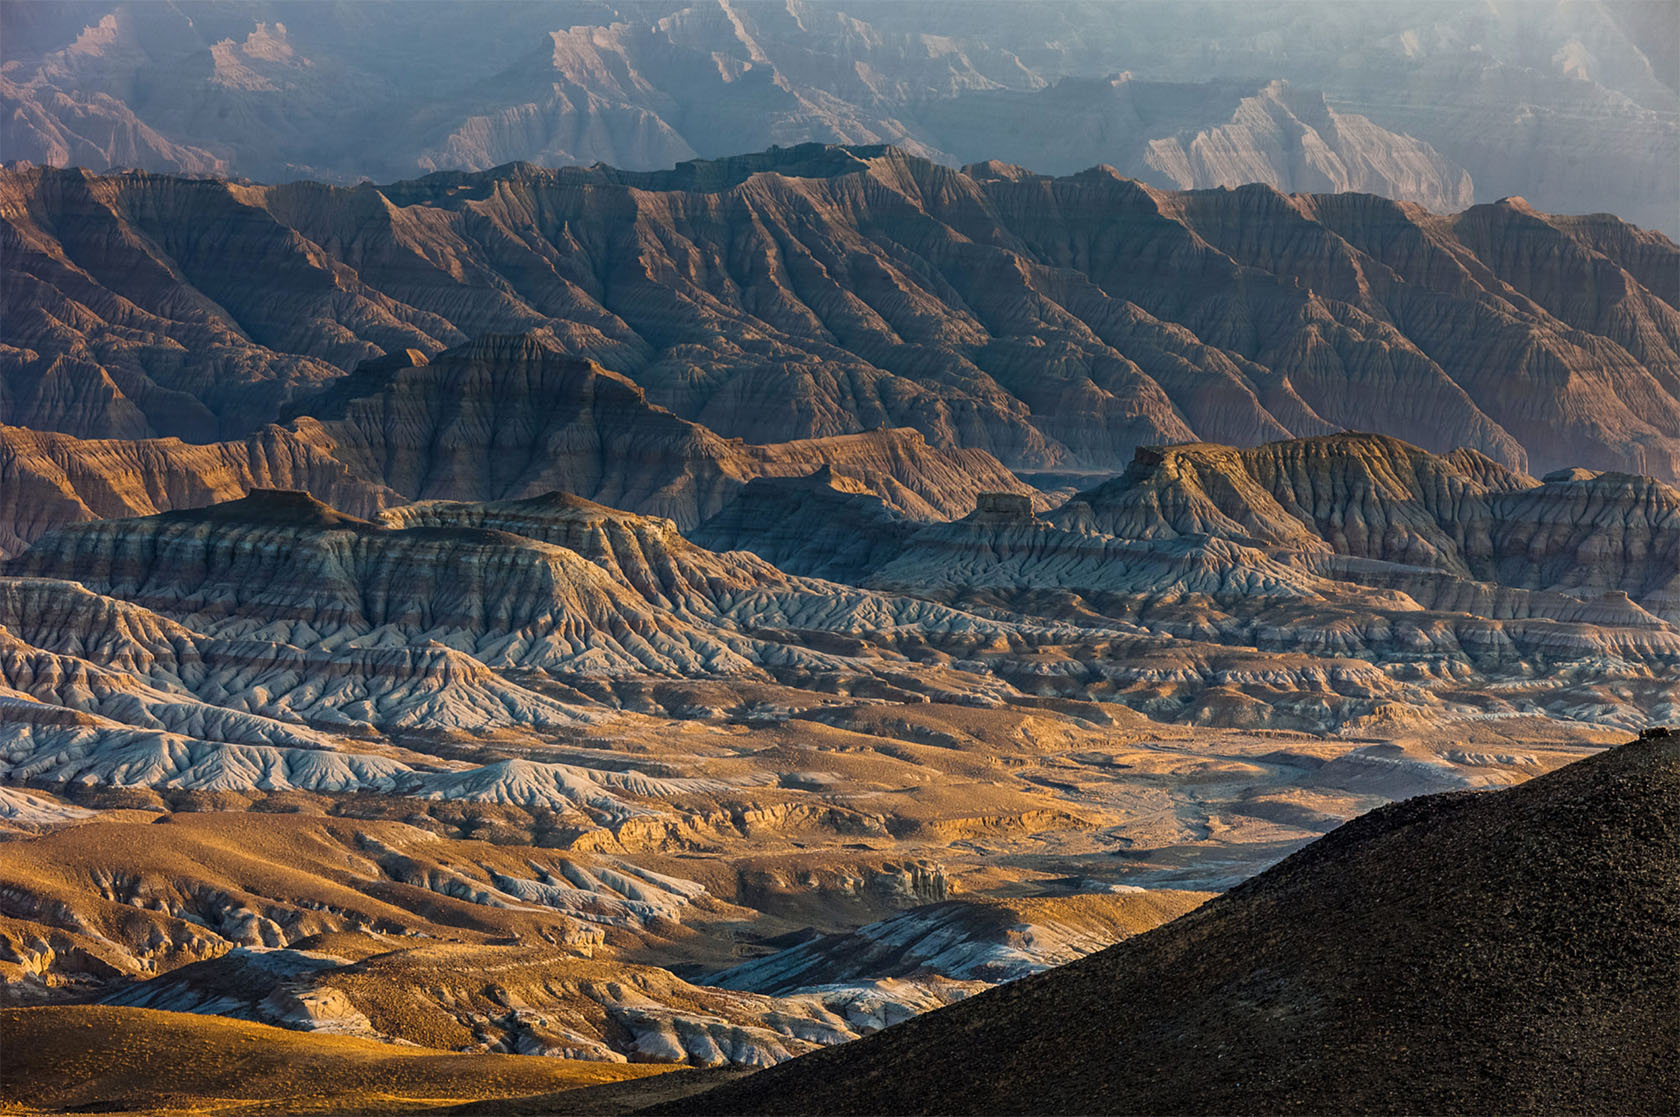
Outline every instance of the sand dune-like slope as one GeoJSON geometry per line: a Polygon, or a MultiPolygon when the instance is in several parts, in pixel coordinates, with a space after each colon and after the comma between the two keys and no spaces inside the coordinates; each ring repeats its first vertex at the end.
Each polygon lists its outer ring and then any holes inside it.
{"type": "Polygon", "coordinates": [[[0,1022],[8,1036],[4,1093],[7,1102],[37,1109],[94,1112],[125,1110],[216,1112],[420,1113],[451,1104],[488,1099],[509,1100],[659,1074],[662,1067],[444,1052],[345,1036],[302,1034],[256,1023],[191,1014],[96,1006],[55,1006],[0,1010],[0,1022]]]}

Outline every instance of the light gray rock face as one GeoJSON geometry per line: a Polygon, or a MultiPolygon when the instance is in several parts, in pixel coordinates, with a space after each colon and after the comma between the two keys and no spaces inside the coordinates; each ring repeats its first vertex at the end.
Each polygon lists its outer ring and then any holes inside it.
{"type": "Polygon", "coordinates": [[[738,516],[718,515],[701,530],[776,556],[791,567],[826,564],[867,588],[787,573],[747,550],[710,551],[687,540],[670,520],[634,515],[561,493],[497,502],[426,501],[386,510],[379,524],[336,512],[302,493],[265,492],[212,508],[59,527],[4,567],[0,601],[6,764],[26,778],[233,788],[251,782],[523,805],[556,804],[624,821],[637,813],[623,798],[678,794],[676,789],[535,759],[434,771],[385,754],[341,751],[346,735],[585,731],[617,715],[591,702],[653,679],[903,694],[987,705],[1033,697],[1117,700],[1162,720],[1325,730],[1379,718],[1545,715],[1631,726],[1669,718],[1679,699],[1680,497],[1652,479],[1579,469],[1541,483],[1468,450],[1437,456],[1385,436],[1344,435],[1240,449],[1202,444],[1145,450],[1127,473],[1046,512],[1019,494],[980,492],[975,513],[954,522],[917,524],[827,477],[755,481],[738,516]],[[805,517],[835,512],[834,533],[857,535],[860,546],[826,558],[790,547],[777,507],[805,517]]]}
{"type": "Polygon", "coordinates": [[[1449,213],[1472,204],[1475,197],[1470,174],[1423,141],[1382,129],[1363,116],[1333,111],[1320,93],[1293,88],[1285,81],[1251,84],[1145,82],[1128,75],[1112,79],[1065,79],[1045,91],[984,93],[933,103],[921,112],[943,147],[968,161],[999,160],[1052,173],[1072,173],[1099,161],[1160,187],[1182,189],[1265,183],[1287,192],[1367,191],[1449,213]]]}
{"type": "Polygon", "coordinates": [[[109,0],[9,18],[0,149],[31,162],[253,176],[261,180],[390,178],[439,169],[481,170],[519,159],[555,165],[606,162],[639,170],[797,141],[892,144],[950,162],[1002,158],[1061,173],[1104,161],[1178,187],[1263,182],[1285,190],[1363,189],[1444,209],[1519,192],[1558,212],[1609,211],[1675,233],[1677,128],[1671,23],[1641,22],[1636,5],[1515,3],[1492,9],[1426,0],[1352,8],[1324,1],[1276,6],[1217,3],[987,3],[984,7],[886,4],[869,0],[746,4],[719,0],[355,10],[309,3],[153,4],[109,0]],[[1115,94],[1109,79],[1135,74],[1135,87],[1115,94]]]}
{"type": "Polygon", "coordinates": [[[25,593],[42,578],[69,578],[98,593],[234,638],[361,654],[392,644],[463,651],[481,665],[594,675],[759,675],[770,660],[821,668],[824,654],[765,641],[745,631],[755,626],[822,629],[858,634],[886,624],[910,624],[927,631],[1001,628],[935,605],[789,578],[750,554],[716,556],[685,544],[669,522],[641,521],[642,533],[667,538],[647,557],[633,531],[618,541],[610,512],[573,542],[594,557],[526,535],[467,525],[522,511],[526,531],[559,536],[568,532],[564,508],[549,529],[530,527],[533,509],[432,509],[415,514],[413,527],[387,528],[340,514],[300,493],[259,492],[246,499],[195,511],[71,526],[49,534],[4,569],[25,593]]]}
{"type": "Polygon", "coordinates": [[[392,514],[393,527],[345,516],[299,492],[261,491],[212,508],[67,526],[42,537],[0,577],[0,712],[7,763],[17,778],[76,779],[170,787],[264,778],[278,787],[392,790],[416,796],[532,804],[581,801],[609,810],[619,777],[539,762],[430,775],[383,757],[339,755],[340,734],[576,730],[600,721],[605,712],[558,700],[520,685],[508,672],[598,680],[631,677],[767,679],[902,673],[910,662],[891,647],[1029,638],[1037,624],[983,619],[933,603],[793,577],[748,553],[715,554],[686,542],[670,521],[633,516],[564,495],[497,504],[420,503],[392,514]],[[874,634],[902,632],[871,647],[874,634]]]}

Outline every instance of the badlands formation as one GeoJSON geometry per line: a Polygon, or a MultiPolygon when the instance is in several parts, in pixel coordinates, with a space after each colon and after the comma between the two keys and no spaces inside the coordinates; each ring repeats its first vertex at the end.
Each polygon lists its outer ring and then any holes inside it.
{"type": "Polygon", "coordinates": [[[810,144],[650,172],[518,164],[376,186],[279,185],[43,168],[0,170],[0,245],[8,256],[0,422],[92,440],[179,438],[248,457],[282,452],[304,473],[320,451],[407,498],[500,499],[557,487],[690,523],[679,506],[641,502],[672,479],[611,476],[624,462],[577,461],[603,451],[718,460],[718,468],[751,477],[776,445],[908,427],[935,449],[984,452],[1014,471],[1117,473],[1139,446],[1201,440],[1241,445],[1355,429],[1382,431],[1441,454],[1463,447],[1536,476],[1570,466],[1680,478],[1680,252],[1668,238],[1607,216],[1549,217],[1515,196],[1446,216],[1364,194],[1283,194],[1265,185],[1198,191],[1159,190],[1101,166],[1057,179],[994,161],[955,170],[891,148],[810,144]],[[542,475],[533,448],[565,470],[542,475]]]}
{"type": "MultiPolygon", "coordinates": [[[[1158,189],[1103,166],[1056,179],[995,161],[955,171],[893,147],[804,145],[650,172],[519,164],[354,187],[16,167],[0,172],[5,300],[0,372],[0,962],[8,1106],[433,1110],[459,1100],[597,1112],[664,1101],[724,1111],[1064,1108],[1195,1108],[1265,1108],[1480,1108],[1501,1054],[1425,1024],[1460,1017],[1511,1046],[1512,1087],[1535,1099],[1544,1054],[1568,1107],[1654,1108],[1645,995],[1672,924],[1672,737],[1601,751],[1680,714],[1680,248],[1609,216],[1551,217],[1514,198],[1445,215],[1371,195],[1158,189]],[[1411,1091],[1438,1065],[1437,1092],[1373,1094],[1342,1070],[1381,1050],[1411,1091]],[[1368,1017],[1341,1011],[1379,986],[1411,1000],[1368,1017]],[[1631,1052],[1628,1085],[1603,1086],[1610,1051],[1631,1052]],[[1346,1056],[1314,1062],[1300,1048],[1334,1033],[1346,1056]],[[1621,966],[1594,987],[1581,952],[1621,966]],[[964,1061],[994,1051],[1008,1084],[964,1061]],[[1418,1026],[1397,1050],[1379,1017],[1418,1026]],[[908,1063],[950,1069],[906,1084],[908,1063]],[[157,1051],[193,1051],[160,1074],[157,1051]],[[41,1042],[14,1060],[13,1031],[41,1042]]],[[[284,43],[259,36],[243,52],[280,65],[284,43]]],[[[1307,114],[1312,99],[1274,88],[1261,99],[1307,114]]]]}
{"type": "MultiPolygon", "coordinates": [[[[553,491],[521,498],[408,500],[369,483],[362,517],[290,488],[148,515],[102,518],[88,500],[0,567],[0,776],[5,782],[0,975],[18,1027],[144,1029],[147,1012],[458,1051],[538,1055],[573,1064],[765,1068],[1075,960],[1174,919],[1362,811],[1418,793],[1508,786],[1567,764],[1680,708],[1680,492],[1654,479],[1576,469],[1538,481],[1468,449],[1441,456],[1385,436],[1346,434],[1239,449],[1203,444],[1145,448],[1122,473],[1064,499],[1020,485],[975,495],[973,512],[944,520],[966,460],[903,431],[755,448],[684,425],[695,451],[659,490],[697,525],[696,538],[731,532],[730,550],[702,547],[672,521],[553,491]],[[860,546],[810,573],[786,522],[749,511],[806,499],[809,516],[840,508],[860,546]],[[748,460],[765,472],[724,485],[720,464],[748,460]]],[[[265,460],[220,446],[17,435],[30,474],[105,500],[214,499],[204,479],[241,486],[265,460]],[[201,488],[135,483],[148,459],[201,488]]],[[[577,476],[585,459],[506,453],[452,474],[464,485],[502,488],[537,464],[577,476]]],[[[302,428],[339,446],[380,426],[365,395],[302,428]]],[[[91,1104],[120,1074],[71,1096],[31,1071],[24,1101],[91,1104]]],[[[434,1053],[385,1072],[415,1091],[452,1065],[434,1053]]],[[[597,368],[540,351],[525,366],[617,384],[597,368]]],[[[372,461],[420,461],[412,442],[352,457],[334,485],[372,461]]],[[[399,379],[382,397],[472,400],[399,379]]],[[[241,1033],[175,1023],[212,1053],[241,1033]]],[[[368,1048],[305,1048],[298,1059],[369,1059],[368,1048]]],[[[526,414],[526,428],[577,430],[579,419],[526,414]]],[[[519,1081],[535,1096],[602,1077],[559,1082],[519,1081]]]]}

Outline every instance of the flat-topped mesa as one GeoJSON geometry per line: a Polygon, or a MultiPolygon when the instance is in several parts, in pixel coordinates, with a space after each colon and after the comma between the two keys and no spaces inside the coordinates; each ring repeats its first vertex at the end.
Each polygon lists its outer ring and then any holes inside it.
{"type": "Polygon", "coordinates": [[[1002,524],[1015,523],[1028,523],[1035,519],[1031,498],[1023,494],[1004,492],[982,492],[977,494],[975,510],[968,518],[969,522],[1002,524]]]}

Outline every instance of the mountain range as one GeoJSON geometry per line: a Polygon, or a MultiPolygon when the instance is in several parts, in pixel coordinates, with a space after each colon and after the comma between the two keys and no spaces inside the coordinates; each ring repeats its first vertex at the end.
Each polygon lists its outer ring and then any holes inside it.
{"type": "MultiPolygon", "coordinates": [[[[1242,444],[1351,429],[1379,430],[1443,453],[1463,445],[1515,470],[1616,469],[1673,480],[1680,471],[1680,248],[1610,217],[1548,217],[1515,198],[1445,217],[1367,195],[1284,195],[1268,187],[1165,193],[1102,168],[1054,179],[992,162],[955,171],[893,149],[807,145],[647,173],[514,165],[480,173],[447,172],[384,187],[260,186],[144,174],[95,177],[81,171],[12,170],[0,178],[8,272],[0,420],[84,438],[246,439],[264,423],[300,415],[296,428],[365,477],[408,496],[508,496],[499,479],[470,492],[434,491],[399,443],[449,436],[405,429],[410,422],[492,425],[491,445],[560,435],[490,414],[446,416],[421,398],[470,377],[588,376],[604,407],[648,413],[646,424],[611,418],[618,437],[739,439],[766,445],[908,426],[935,449],[985,451],[1010,469],[1118,472],[1139,445],[1198,440],[1242,444]],[[226,262],[261,261],[262,284],[226,262]],[[598,370],[560,372],[565,358],[594,363],[598,370]]],[[[465,407],[548,387],[484,382],[465,407]]],[[[477,466],[452,461],[448,471],[466,487],[477,466]]]]}
{"type": "Polygon", "coordinates": [[[301,2],[33,3],[6,4],[7,41],[0,56],[0,151],[36,163],[254,177],[257,181],[394,179],[434,170],[484,170],[518,159],[548,165],[608,163],[641,171],[785,143],[893,144],[952,166],[996,157],[1062,175],[1105,161],[1167,189],[1263,182],[1286,191],[1364,190],[1446,211],[1520,192],[1541,208],[1572,213],[1605,211],[1677,235],[1673,165],[1680,139],[1673,14],[1640,0],[1471,6],[1422,0],[1353,9],[1326,1],[1273,7],[1215,2],[899,4],[870,0],[637,0],[429,7],[301,2]]]}
{"type": "Polygon", "coordinates": [[[302,0],[0,0],[0,850],[0,1109],[191,1112],[1667,1112],[1675,1095],[1673,1001],[1680,639],[1680,8],[1631,0],[1340,3],[603,0],[458,5],[302,0]]]}

